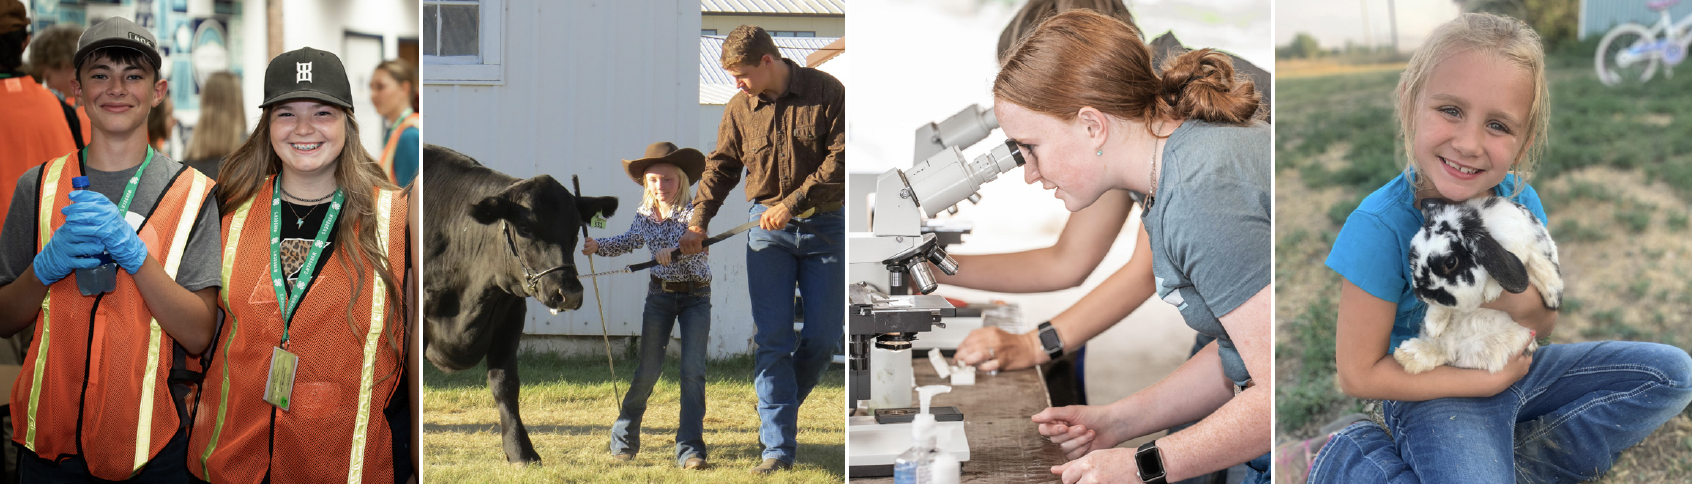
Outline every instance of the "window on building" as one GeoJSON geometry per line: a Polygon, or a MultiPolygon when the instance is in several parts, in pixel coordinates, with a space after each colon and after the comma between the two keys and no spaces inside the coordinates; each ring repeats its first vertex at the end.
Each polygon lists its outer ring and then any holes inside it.
{"type": "Polygon", "coordinates": [[[767,31],[773,37],[816,37],[816,31],[767,31]]]}
{"type": "Polygon", "coordinates": [[[701,35],[719,35],[717,29],[702,29],[701,35]]]}
{"type": "Polygon", "coordinates": [[[503,30],[502,0],[425,0],[423,6],[423,40],[422,45],[424,82],[440,84],[495,84],[503,82],[501,60],[501,36],[497,34],[503,30]]]}

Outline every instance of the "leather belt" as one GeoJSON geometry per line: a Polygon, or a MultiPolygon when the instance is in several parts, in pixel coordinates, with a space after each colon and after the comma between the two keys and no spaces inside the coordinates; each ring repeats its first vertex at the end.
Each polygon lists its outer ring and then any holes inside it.
{"type": "MultiPolygon", "coordinates": [[[[813,206],[816,213],[822,213],[840,210],[844,205],[842,201],[827,201],[813,206]]],[[[777,200],[769,203],[763,203],[766,207],[781,203],[777,200]]]]}
{"type": "Polygon", "coordinates": [[[659,285],[661,290],[665,292],[692,292],[699,289],[709,287],[709,281],[665,281],[655,276],[651,276],[651,280],[655,283],[659,285]]]}

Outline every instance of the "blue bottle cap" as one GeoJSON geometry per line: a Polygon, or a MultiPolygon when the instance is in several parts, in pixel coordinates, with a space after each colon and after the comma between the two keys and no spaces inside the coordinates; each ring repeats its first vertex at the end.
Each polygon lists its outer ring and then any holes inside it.
{"type": "Polygon", "coordinates": [[[73,189],[83,189],[87,188],[90,184],[86,176],[76,176],[78,177],[73,177],[72,182],[73,189]]]}

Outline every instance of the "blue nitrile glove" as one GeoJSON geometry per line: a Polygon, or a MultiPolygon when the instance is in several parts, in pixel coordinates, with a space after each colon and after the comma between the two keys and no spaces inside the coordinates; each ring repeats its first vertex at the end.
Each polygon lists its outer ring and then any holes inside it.
{"type": "Polygon", "coordinates": [[[101,264],[97,257],[104,249],[103,244],[93,237],[73,233],[66,225],[53,234],[42,250],[35,257],[32,265],[35,274],[44,286],[49,286],[71,274],[74,270],[92,268],[101,264]]]}
{"type": "Polygon", "coordinates": [[[69,197],[74,203],[62,210],[66,217],[66,225],[73,233],[90,236],[104,245],[104,249],[120,266],[133,275],[143,266],[148,256],[148,249],[119,212],[117,206],[100,193],[89,190],[72,191],[69,197]]]}

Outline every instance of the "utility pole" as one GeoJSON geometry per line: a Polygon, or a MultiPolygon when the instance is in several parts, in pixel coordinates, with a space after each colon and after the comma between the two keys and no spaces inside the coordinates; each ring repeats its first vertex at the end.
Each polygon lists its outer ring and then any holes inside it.
{"type": "Polygon", "coordinates": [[[1362,8],[1364,35],[1364,45],[1371,54],[1374,50],[1374,39],[1372,35],[1371,26],[1369,21],[1368,6],[1368,0],[1359,0],[1362,8]]]}
{"type": "Polygon", "coordinates": [[[1396,55],[1400,52],[1399,47],[1399,40],[1397,32],[1396,17],[1396,9],[1394,0],[1388,0],[1389,10],[1388,9],[1392,47],[1394,55],[1396,55]]]}

